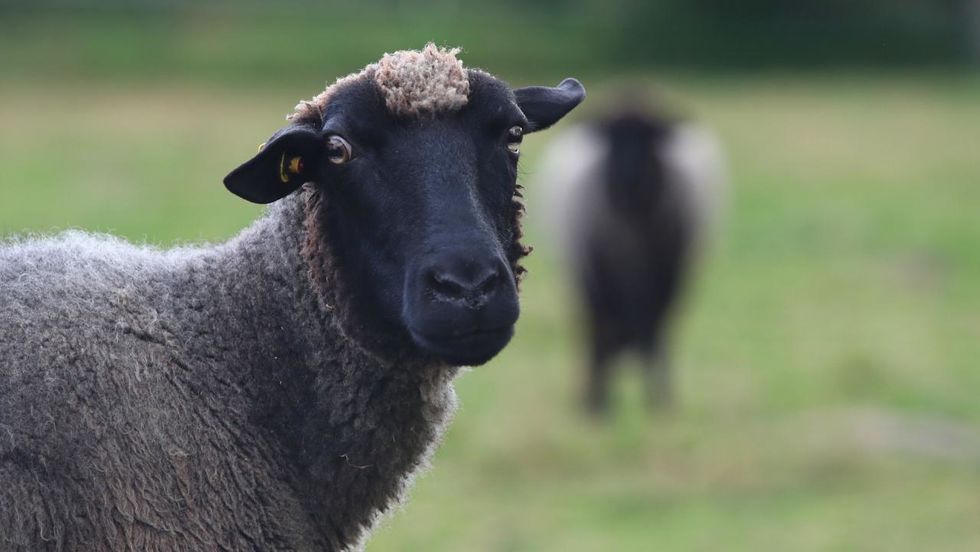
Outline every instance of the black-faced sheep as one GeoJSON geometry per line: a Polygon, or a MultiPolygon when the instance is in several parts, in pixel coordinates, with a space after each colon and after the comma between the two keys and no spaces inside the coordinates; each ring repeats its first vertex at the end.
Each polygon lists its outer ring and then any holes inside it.
{"type": "Polygon", "coordinates": [[[621,353],[633,349],[641,354],[650,403],[662,406],[671,400],[670,369],[665,344],[670,315],[687,277],[697,242],[715,211],[724,176],[720,151],[711,133],[692,124],[676,122],[648,108],[624,106],[592,122],[569,129],[553,141],[546,152],[539,175],[546,213],[582,298],[590,347],[585,399],[591,412],[602,415],[607,408],[611,363],[621,353]]]}
{"type": "Polygon", "coordinates": [[[555,87],[511,88],[485,72],[464,68],[453,52],[429,45],[422,51],[399,51],[336,83],[311,101],[300,103],[287,125],[224,181],[229,190],[249,200],[273,204],[262,218],[226,244],[162,251],[78,232],[41,240],[12,240],[0,246],[0,550],[337,550],[358,546],[378,518],[402,497],[415,472],[425,464],[455,406],[454,365],[486,363],[510,340],[518,313],[516,288],[523,254],[516,173],[521,135],[549,127],[582,100],[585,90],[572,78],[555,87]]]}

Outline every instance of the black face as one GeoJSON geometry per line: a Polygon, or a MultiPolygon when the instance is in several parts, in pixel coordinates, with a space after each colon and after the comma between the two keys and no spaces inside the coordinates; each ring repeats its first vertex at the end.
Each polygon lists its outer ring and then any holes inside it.
{"type": "Polygon", "coordinates": [[[663,163],[658,154],[670,131],[670,122],[627,111],[600,122],[600,130],[605,133],[609,148],[609,158],[607,162],[609,193],[614,206],[622,213],[634,212],[645,217],[650,211],[651,206],[657,202],[663,189],[664,170],[663,163]]]}
{"type": "Polygon", "coordinates": [[[329,233],[332,251],[343,258],[349,277],[363,291],[364,306],[407,335],[420,350],[454,365],[480,365],[495,356],[510,340],[519,311],[511,251],[519,233],[514,203],[520,144],[524,134],[548,127],[581,101],[584,92],[576,81],[566,81],[558,88],[537,87],[513,91],[491,76],[471,71],[469,103],[459,111],[410,119],[393,116],[385,107],[383,97],[371,81],[358,82],[340,89],[327,106],[319,128],[289,127],[273,138],[259,156],[230,174],[225,183],[234,192],[253,201],[269,202],[279,193],[253,178],[260,166],[270,167],[288,181],[292,171],[299,181],[312,181],[326,189],[337,208],[329,233]]]}

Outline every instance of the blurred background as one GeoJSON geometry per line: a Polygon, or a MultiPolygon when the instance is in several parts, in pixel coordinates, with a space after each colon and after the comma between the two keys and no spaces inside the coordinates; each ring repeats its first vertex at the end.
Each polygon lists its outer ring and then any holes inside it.
{"type": "MultiPolygon", "coordinates": [[[[296,101],[391,51],[435,43],[462,46],[466,65],[485,68],[515,85],[552,84],[571,74],[581,79],[591,94],[576,118],[600,110],[621,81],[640,83],[716,132],[727,154],[732,183],[726,212],[674,330],[675,406],[657,414],[646,408],[639,373],[626,365],[615,381],[610,418],[597,424],[582,413],[583,335],[571,284],[535,221],[537,195],[528,189],[529,242],[536,245],[522,295],[523,314],[514,341],[497,359],[458,378],[462,407],[430,471],[419,479],[407,504],[378,530],[367,550],[889,550],[980,550],[980,21],[980,2],[973,0],[562,0],[306,1],[0,0],[0,236],[83,227],[156,244],[228,239],[261,213],[226,192],[220,181],[279,126],[296,101]]],[[[529,136],[522,153],[523,180],[530,186],[551,132],[529,136]]]]}

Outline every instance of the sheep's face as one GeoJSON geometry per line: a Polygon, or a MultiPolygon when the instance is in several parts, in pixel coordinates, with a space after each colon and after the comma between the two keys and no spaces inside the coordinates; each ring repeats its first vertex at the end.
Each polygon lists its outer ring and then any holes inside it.
{"type": "Polygon", "coordinates": [[[646,220],[664,191],[664,166],[661,158],[663,146],[669,137],[671,125],[669,121],[629,110],[625,110],[598,123],[598,130],[603,134],[608,146],[607,172],[608,192],[613,205],[619,213],[630,214],[646,220]]]}
{"type": "Polygon", "coordinates": [[[424,353],[454,365],[480,365],[495,356],[510,340],[519,311],[517,293],[518,259],[526,252],[520,245],[518,190],[516,180],[522,135],[550,126],[581,101],[584,92],[576,80],[567,80],[556,88],[538,87],[514,90],[484,72],[468,71],[463,105],[408,114],[392,109],[390,99],[372,78],[355,79],[337,87],[313,121],[297,121],[273,137],[258,156],[230,174],[225,184],[237,194],[253,201],[268,202],[287,194],[303,182],[313,182],[330,203],[318,223],[330,254],[342,268],[347,288],[357,295],[355,309],[383,321],[424,353]],[[257,181],[258,170],[267,173],[257,181]]]}

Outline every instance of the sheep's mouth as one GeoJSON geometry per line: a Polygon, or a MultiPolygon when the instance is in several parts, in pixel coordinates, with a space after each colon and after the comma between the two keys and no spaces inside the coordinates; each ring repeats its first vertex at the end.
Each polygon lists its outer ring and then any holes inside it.
{"type": "Polygon", "coordinates": [[[416,330],[409,330],[416,345],[424,351],[435,356],[452,365],[467,365],[474,366],[486,363],[504,348],[513,336],[514,330],[513,324],[505,327],[491,328],[480,328],[469,331],[440,335],[427,334],[416,330]]]}

